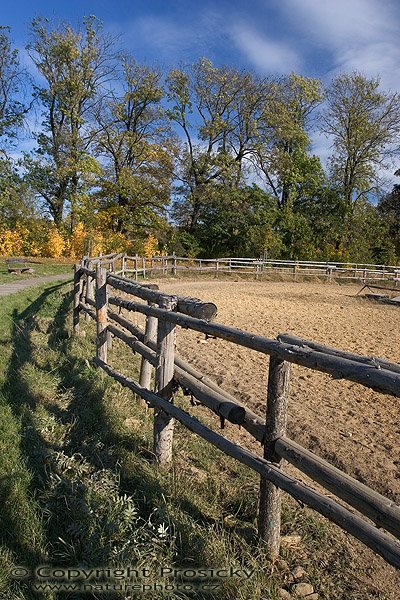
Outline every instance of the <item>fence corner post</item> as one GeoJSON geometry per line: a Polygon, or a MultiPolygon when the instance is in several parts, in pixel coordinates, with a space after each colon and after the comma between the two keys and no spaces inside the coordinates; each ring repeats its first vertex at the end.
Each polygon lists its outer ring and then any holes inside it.
{"type": "MultiPolygon", "coordinates": [[[[157,343],[157,364],[155,376],[156,384],[156,393],[172,403],[173,396],[175,347],[175,324],[165,321],[161,316],[158,320],[157,343]]],[[[174,422],[172,417],[160,409],[155,408],[154,413],[154,452],[157,463],[162,467],[166,467],[172,462],[172,453],[174,422]]],[[[170,296],[164,296],[159,303],[160,308],[169,311],[173,311],[176,307],[177,302],[175,298],[170,296]]]]}
{"type": "Polygon", "coordinates": [[[96,356],[102,361],[107,362],[107,320],[108,322],[107,313],[107,272],[105,268],[101,267],[100,263],[97,263],[96,268],[96,292],[95,297],[96,311],[97,333],[96,356]]]}
{"type": "Polygon", "coordinates": [[[80,302],[82,290],[81,267],[79,263],[75,263],[74,266],[74,294],[73,317],[73,335],[79,335],[80,329],[79,320],[80,322],[80,302]]]}
{"type": "MultiPolygon", "coordinates": [[[[280,466],[282,460],[275,452],[275,441],[280,437],[284,436],[286,431],[290,373],[291,363],[271,354],[269,367],[266,420],[264,443],[264,458],[280,466]]],[[[260,486],[259,518],[258,522],[259,536],[265,541],[270,557],[275,558],[279,555],[280,545],[281,503],[281,490],[265,478],[261,476],[260,486]]]]}

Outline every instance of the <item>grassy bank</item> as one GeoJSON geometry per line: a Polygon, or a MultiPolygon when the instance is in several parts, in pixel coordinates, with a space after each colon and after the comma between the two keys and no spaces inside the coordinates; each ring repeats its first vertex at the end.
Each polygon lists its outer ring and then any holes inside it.
{"type": "MultiPolygon", "coordinates": [[[[67,568],[130,567],[147,570],[142,583],[150,586],[156,584],[180,585],[181,589],[163,592],[160,587],[131,597],[260,600],[277,599],[279,588],[292,589],[294,566],[302,566],[319,597],[331,600],[395,599],[385,581],[373,583],[363,561],[343,534],[313,513],[286,498],[283,522],[284,545],[281,560],[274,564],[269,562],[264,549],[255,536],[259,477],[180,427],[176,428],[174,465],[169,472],[163,473],[151,464],[152,422],[130,393],[92,367],[89,360],[95,353],[93,323],[83,323],[84,336],[72,340],[70,336],[71,284],[53,284],[5,298],[0,307],[0,449],[3,459],[0,464],[1,498],[0,599],[19,600],[38,598],[31,575],[39,565],[67,568]],[[208,588],[186,593],[181,586],[194,583],[179,577],[160,577],[160,567],[183,569],[245,569],[251,576],[236,575],[207,582],[208,588]],[[25,578],[24,571],[12,572],[17,566],[28,571],[25,578]]],[[[133,376],[137,375],[138,361],[125,347],[116,342],[109,358],[119,369],[133,376]]],[[[126,598],[120,591],[103,593],[98,588],[86,593],[71,590],[67,592],[45,591],[38,595],[44,598],[126,598]]],[[[186,398],[178,397],[178,404],[190,406],[186,398]]]]}

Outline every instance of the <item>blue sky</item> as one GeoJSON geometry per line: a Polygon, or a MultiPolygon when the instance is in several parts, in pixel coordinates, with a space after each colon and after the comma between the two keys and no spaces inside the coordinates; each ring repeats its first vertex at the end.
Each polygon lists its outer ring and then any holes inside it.
{"type": "Polygon", "coordinates": [[[357,69],[369,75],[380,74],[385,88],[400,89],[400,56],[399,43],[400,3],[393,0],[171,0],[113,0],[78,1],[20,0],[2,3],[1,18],[2,24],[11,26],[14,43],[21,48],[25,47],[30,20],[37,15],[58,19],[66,19],[78,23],[84,15],[94,14],[102,20],[106,29],[121,36],[121,43],[133,52],[139,61],[157,62],[169,66],[192,60],[204,54],[217,63],[229,63],[239,67],[249,67],[261,73],[283,73],[295,70],[307,75],[327,78],[339,71],[357,69]]]}
{"type": "MultiPolygon", "coordinates": [[[[102,21],[106,30],[119,36],[121,46],[133,53],[137,60],[168,68],[206,56],[218,64],[227,63],[239,68],[250,68],[261,74],[281,74],[295,71],[308,76],[320,77],[326,84],[337,73],[356,69],[369,76],[380,76],[382,86],[387,90],[400,91],[400,3],[395,0],[152,0],[84,0],[56,1],[44,0],[8,2],[2,1],[1,24],[11,26],[13,43],[20,49],[23,62],[31,69],[29,58],[24,52],[28,37],[29,22],[38,15],[57,20],[68,20],[75,24],[80,23],[84,15],[94,14],[102,21]]],[[[315,136],[313,150],[325,160],[329,152],[329,145],[324,138],[315,136]]]]}

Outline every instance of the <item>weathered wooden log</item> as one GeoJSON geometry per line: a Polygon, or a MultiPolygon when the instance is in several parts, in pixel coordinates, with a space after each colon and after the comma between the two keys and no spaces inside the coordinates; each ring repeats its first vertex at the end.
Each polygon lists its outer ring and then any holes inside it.
{"type": "MultiPolygon", "coordinates": [[[[169,402],[173,400],[174,374],[175,334],[175,325],[163,319],[158,319],[157,342],[157,365],[155,375],[156,393],[169,402]]],[[[168,466],[172,460],[172,453],[174,422],[170,414],[157,407],[154,412],[154,454],[159,465],[163,467],[168,466]]],[[[173,311],[176,307],[176,300],[172,297],[165,296],[160,299],[160,307],[165,312],[173,311]]]]}
{"type": "Polygon", "coordinates": [[[97,331],[96,343],[97,353],[97,357],[107,363],[107,284],[107,271],[98,264],[96,266],[96,293],[95,297],[96,309],[97,331]]]}
{"type": "MultiPolygon", "coordinates": [[[[268,380],[267,403],[264,448],[264,458],[269,462],[275,463],[279,467],[282,459],[275,453],[275,443],[278,438],[285,435],[286,431],[290,373],[291,364],[272,355],[270,359],[268,380]]],[[[281,490],[271,480],[261,476],[260,483],[259,514],[259,535],[265,541],[269,555],[274,559],[279,555],[280,543],[281,509],[281,490]]]]}
{"type": "MultiPolygon", "coordinates": [[[[159,304],[167,295],[160,292],[156,292],[134,282],[128,281],[125,279],[117,277],[113,275],[109,275],[107,280],[109,285],[126,293],[134,295],[142,299],[150,302],[159,304]]],[[[217,306],[213,303],[205,303],[198,299],[173,296],[169,296],[177,302],[177,310],[181,313],[189,315],[193,317],[208,320],[213,319],[217,313],[217,306]]]]}
{"type": "Polygon", "coordinates": [[[80,268],[82,273],[89,276],[90,277],[94,279],[96,275],[95,270],[93,270],[87,267],[81,266],[80,268]]]}
{"type": "Polygon", "coordinates": [[[96,320],[96,313],[90,309],[82,302],[80,302],[79,306],[81,311],[82,311],[90,317],[95,320],[96,320]]]}
{"type": "Polygon", "coordinates": [[[80,306],[82,287],[82,281],[81,277],[82,273],[80,265],[78,263],[74,265],[74,293],[73,316],[73,333],[78,336],[80,328],[79,322],[80,316],[80,306]]]}
{"type": "Polygon", "coordinates": [[[88,297],[86,299],[86,305],[87,303],[90,307],[91,306],[95,307],[96,305],[95,300],[92,299],[88,297]]]}
{"type": "Polygon", "coordinates": [[[159,309],[146,306],[135,302],[123,300],[112,296],[109,300],[111,304],[148,315],[152,315],[163,318],[184,328],[188,328],[247,347],[266,354],[274,354],[284,360],[330,374],[336,379],[345,379],[356,382],[375,390],[400,397],[400,374],[384,369],[379,369],[375,367],[313,350],[292,345],[243,331],[239,329],[219,324],[211,323],[182,314],[173,312],[167,313],[159,309]]]}
{"type": "Polygon", "coordinates": [[[361,541],[394,566],[400,567],[400,545],[396,541],[333,500],[283,472],[277,467],[246,449],[230,441],[207,427],[184,411],[154,393],[139,386],[136,382],[120,373],[95,356],[93,362],[120,383],[142,397],[150,404],[158,407],[183,424],[188,429],[208,441],[228,455],[251,468],[299,501],[309,506],[361,541]]]}
{"type": "Polygon", "coordinates": [[[323,459],[302,447],[291,439],[283,437],[276,440],[275,451],[280,457],[284,458],[301,471],[372,520],[377,526],[385,529],[400,539],[400,508],[391,500],[385,497],[333,466],[323,459]]]}
{"type": "Polygon", "coordinates": [[[305,348],[309,348],[316,351],[340,357],[357,362],[363,363],[375,368],[380,369],[382,368],[393,372],[400,373],[400,364],[379,358],[365,356],[335,348],[329,347],[313,341],[300,338],[291,334],[281,333],[276,337],[282,342],[305,348]]]}
{"type": "MultiPolygon", "coordinates": [[[[152,316],[146,316],[146,327],[143,341],[145,345],[149,345],[150,342],[156,345],[157,339],[157,333],[158,321],[156,317],[152,316]]],[[[145,388],[150,389],[151,380],[153,368],[152,364],[144,357],[142,357],[139,380],[139,385],[145,388]]],[[[143,405],[146,403],[141,399],[140,403],[143,405]]]]}
{"type": "MultiPolygon", "coordinates": [[[[188,363],[175,354],[175,378],[182,387],[190,391],[193,395],[197,399],[219,416],[224,418],[233,423],[239,424],[249,431],[257,440],[262,441],[264,437],[265,427],[264,421],[243,404],[217,385],[209,378],[195,369],[188,363]]],[[[130,332],[139,340],[143,343],[145,338],[144,334],[141,330],[128,320],[116,313],[109,311],[109,318],[115,321],[130,332]]],[[[155,358],[156,343],[152,342],[147,342],[145,346],[140,347],[136,346],[137,351],[144,356],[143,351],[147,351],[152,350],[155,358]]],[[[146,359],[154,365],[154,358],[153,361],[146,356],[146,359]]]]}
{"type": "MultiPolygon", "coordinates": [[[[234,424],[242,425],[244,422],[246,411],[245,407],[238,405],[234,400],[233,402],[225,398],[222,394],[208,388],[208,386],[189,374],[183,369],[179,367],[175,364],[174,378],[184,390],[189,392],[204,405],[210,409],[218,416],[234,424]]],[[[153,366],[157,366],[157,359],[156,352],[143,343],[122,332],[121,330],[111,325],[108,325],[110,332],[123,341],[136,352],[146,359],[147,362],[153,366]]],[[[141,385],[139,382],[140,387],[146,387],[141,385]]]]}

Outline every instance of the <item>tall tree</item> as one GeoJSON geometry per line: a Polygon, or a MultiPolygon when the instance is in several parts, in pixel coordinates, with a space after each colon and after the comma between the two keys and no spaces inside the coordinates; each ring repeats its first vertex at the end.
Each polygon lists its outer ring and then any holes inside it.
{"type": "Polygon", "coordinates": [[[23,100],[26,77],[21,68],[19,61],[18,50],[12,48],[10,37],[10,27],[0,26],[0,145],[0,150],[4,153],[9,142],[15,138],[18,128],[22,125],[24,117],[29,109],[25,104],[23,100]]]}
{"type": "Polygon", "coordinates": [[[96,134],[95,139],[97,151],[100,155],[104,164],[104,172],[99,181],[100,189],[101,207],[109,209],[109,214],[113,216],[112,225],[118,231],[126,233],[150,227],[160,214],[169,200],[172,175],[172,158],[174,154],[174,138],[160,103],[164,93],[161,81],[162,76],[159,70],[140,65],[132,58],[126,55],[121,57],[122,74],[119,92],[113,91],[95,107],[96,134]]]}
{"type": "Polygon", "coordinates": [[[49,30],[47,20],[37,19],[32,22],[32,41],[27,47],[29,54],[45,83],[44,87],[36,87],[36,94],[43,107],[43,117],[42,130],[37,136],[38,149],[27,159],[28,179],[42,198],[56,224],[61,224],[64,210],[67,204],[71,211],[71,222],[73,228],[80,195],[85,193],[86,177],[97,171],[99,167],[89,153],[90,138],[87,125],[90,109],[99,91],[99,87],[109,79],[113,69],[110,53],[112,40],[102,32],[101,24],[93,17],[84,18],[82,29],[74,30],[68,22],[49,30]]]}
{"type": "Polygon", "coordinates": [[[243,170],[246,156],[250,154],[257,116],[261,109],[264,90],[264,82],[256,79],[251,73],[241,72],[226,66],[216,67],[207,59],[203,58],[185,69],[173,69],[167,78],[168,94],[171,106],[168,113],[171,120],[178,125],[183,134],[183,145],[179,170],[175,176],[183,182],[180,189],[181,197],[177,205],[175,213],[180,223],[185,225],[189,232],[193,232],[197,225],[199,217],[214,185],[236,188],[243,182],[243,170]]]}
{"type": "Polygon", "coordinates": [[[26,97],[27,77],[20,66],[18,50],[13,48],[10,39],[10,27],[0,27],[0,226],[12,228],[16,226],[17,222],[26,218],[33,213],[32,197],[22,182],[14,161],[11,157],[9,151],[18,141],[18,136],[21,132],[25,117],[31,106],[25,101],[26,97]]]}
{"type": "Polygon", "coordinates": [[[379,79],[366,77],[358,72],[336,76],[327,92],[327,109],[324,117],[323,130],[331,138],[334,151],[331,158],[331,174],[333,181],[341,191],[347,214],[351,218],[354,205],[359,198],[366,198],[377,189],[381,170],[388,166],[388,159],[399,149],[398,138],[400,131],[400,94],[385,92],[379,89],[379,79]]]}
{"type": "Polygon", "coordinates": [[[308,131],[315,109],[322,100],[321,82],[317,80],[292,73],[287,76],[270,82],[265,99],[261,117],[258,122],[257,137],[254,143],[253,161],[268,190],[272,192],[280,209],[291,208],[294,201],[298,200],[306,189],[314,188],[320,184],[323,177],[322,168],[318,158],[309,154],[311,144],[308,131]]]}

